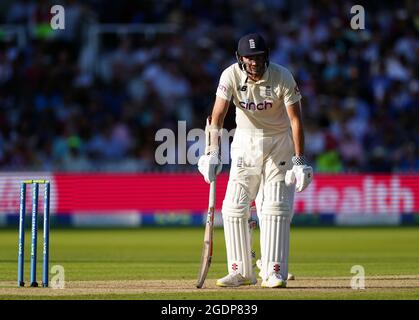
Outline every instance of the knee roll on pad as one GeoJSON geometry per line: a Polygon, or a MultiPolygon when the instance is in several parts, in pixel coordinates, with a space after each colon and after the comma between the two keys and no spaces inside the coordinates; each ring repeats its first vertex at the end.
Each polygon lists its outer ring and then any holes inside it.
{"type": "Polygon", "coordinates": [[[250,202],[246,191],[242,185],[238,183],[233,182],[229,182],[227,188],[226,194],[223,203],[222,210],[223,216],[225,215],[239,217],[244,217],[248,218],[250,211],[250,202]]]}
{"type": "Polygon", "coordinates": [[[287,188],[284,181],[279,181],[265,186],[263,192],[263,200],[261,206],[261,215],[274,215],[291,216],[293,207],[293,197],[291,193],[289,188],[287,188]]]}

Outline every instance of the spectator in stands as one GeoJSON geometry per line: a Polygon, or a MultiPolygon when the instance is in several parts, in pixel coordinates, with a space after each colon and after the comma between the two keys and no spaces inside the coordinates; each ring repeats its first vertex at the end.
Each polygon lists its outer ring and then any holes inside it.
{"type": "MultiPolygon", "coordinates": [[[[341,3],[304,1],[294,2],[262,0],[244,8],[241,1],[209,1],[205,2],[183,1],[165,1],[155,5],[147,5],[143,2],[117,1],[70,0],[65,2],[68,30],[58,35],[48,29],[50,1],[22,0],[4,0],[0,10],[0,24],[19,25],[15,32],[0,34],[0,170],[7,170],[135,170],[197,170],[188,166],[158,166],[153,157],[156,144],[153,140],[157,130],[164,127],[177,132],[177,121],[185,120],[189,129],[203,127],[202,114],[210,112],[212,96],[221,70],[230,64],[235,48],[231,46],[243,32],[243,19],[249,22],[248,27],[263,34],[273,41],[270,45],[272,60],[289,66],[304,93],[307,134],[307,153],[320,172],[410,172],[419,170],[419,129],[417,125],[419,98],[419,31],[416,2],[381,3],[379,7],[366,3],[366,12],[371,11],[364,31],[354,31],[349,28],[349,1],[341,3]],[[114,34],[103,34],[93,38],[87,29],[91,23],[120,23],[133,28],[140,23],[159,24],[174,23],[178,29],[149,32],[143,28],[143,33],[126,33],[116,28],[114,34]],[[73,136],[78,142],[74,146],[73,136]]],[[[228,130],[234,126],[232,115],[227,115],[225,125],[228,130]]]]}

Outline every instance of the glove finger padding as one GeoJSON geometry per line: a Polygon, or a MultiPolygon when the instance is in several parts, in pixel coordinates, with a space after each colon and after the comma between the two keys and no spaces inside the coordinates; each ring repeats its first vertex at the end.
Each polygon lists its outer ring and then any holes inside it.
{"type": "Polygon", "coordinates": [[[313,178],[313,171],[312,167],[305,165],[294,165],[292,169],[287,171],[285,175],[285,184],[288,185],[295,184],[296,186],[296,192],[302,192],[311,182],[313,178]]]}
{"type": "Polygon", "coordinates": [[[222,164],[219,159],[217,155],[210,154],[208,155],[204,155],[199,158],[198,163],[198,169],[200,173],[204,176],[204,180],[208,183],[209,183],[215,180],[216,175],[217,175],[221,172],[222,168],[222,164]]]}
{"type": "Polygon", "coordinates": [[[209,179],[209,157],[206,155],[202,156],[201,156],[198,161],[198,168],[199,172],[203,175],[204,179],[207,183],[208,183],[212,182],[209,179]]]}
{"type": "Polygon", "coordinates": [[[313,171],[312,167],[306,166],[298,166],[301,167],[296,169],[295,176],[297,181],[296,184],[296,192],[301,192],[311,183],[313,176],[313,171]]]}
{"type": "Polygon", "coordinates": [[[206,162],[206,158],[205,156],[201,156],[198,161],[198,169],[201,174],[205,176],[205,172],[207,171],[206,168],[207,167],[206,162]]]}

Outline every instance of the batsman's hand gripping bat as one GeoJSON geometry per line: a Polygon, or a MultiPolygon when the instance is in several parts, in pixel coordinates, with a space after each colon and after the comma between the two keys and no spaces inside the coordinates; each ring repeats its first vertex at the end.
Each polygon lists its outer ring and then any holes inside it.
{"type": "Polygon", "coordinates": [[[202,288],[206,278],[211,263],[213,252],[214,220],[215,198],[216,184],[215,180],[210,183],[209,204],[207,216],[206,221],[204,237],[204,243],[202,252],[201,261],[196,288],[202,288]]]}

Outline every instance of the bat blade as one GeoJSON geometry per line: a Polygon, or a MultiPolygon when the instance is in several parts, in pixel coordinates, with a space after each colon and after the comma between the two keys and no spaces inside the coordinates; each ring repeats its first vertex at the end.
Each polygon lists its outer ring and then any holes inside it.
{"type": "Polygon", "coordinates": [[[214,222],[215,196],[215,181],[213,181],[210,186],[209,207],[206,219],[205,229],[204,236],[204,242],[202,251],[201,260],[196,287],[198,288],[202,288],[208,273],[212,258],[213,254],[214,222]]]}
{"type": "Polygon", "coordinates": [[[198,278],[196,286],[198,288],[202,288],[209,270],[211,263],[213,251],[213,230],[214,226],[213,225],[214,213],[213,209],[209,212],[208,212],[205,230],[204,237],[204,242],[202,252],[200,268],[198,274],[198,278]]]}

